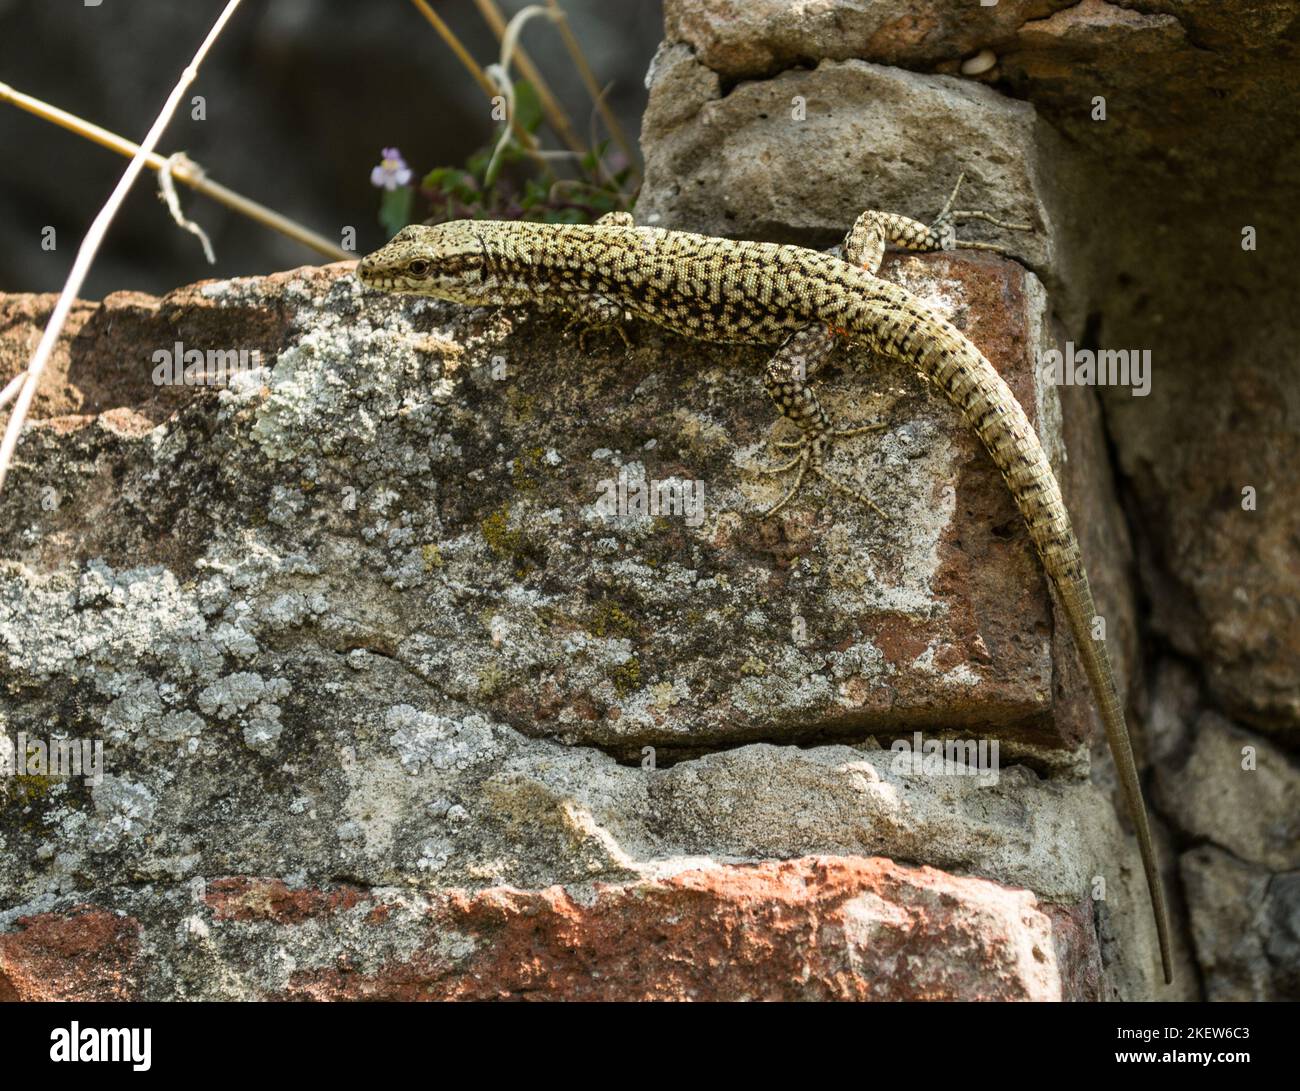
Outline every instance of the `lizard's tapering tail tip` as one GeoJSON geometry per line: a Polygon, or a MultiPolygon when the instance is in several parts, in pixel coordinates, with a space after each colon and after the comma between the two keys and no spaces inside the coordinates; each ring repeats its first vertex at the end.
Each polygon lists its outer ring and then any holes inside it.
{"type": "Polygon", "coordinates": [[[1165,984],[1173,984],[1173,971],[1169,921],[1165,893],[1149,823],[1147,810],[1139,782],[1129,737],[1104,648],[1093,643],[1090,650],[1101,659],[1111,698],[1102,702],[1102,716],[1125,796],[1134,824],[1150,897],[1165,984]]]}
{"type": "Polygon", "coordinates": [[[1061,588],[1072,633],[1094,693],[1127,807],[1134,826],[1151,902],[1165,984],[1173,983],[1172,955],[1167,905],[1145,803],[1123,710],[1105,644],[1094,638],[1088,626],[1095,609],[1087,577],[1080,572],[1074,579],[1065,581],[1061,588]]]}

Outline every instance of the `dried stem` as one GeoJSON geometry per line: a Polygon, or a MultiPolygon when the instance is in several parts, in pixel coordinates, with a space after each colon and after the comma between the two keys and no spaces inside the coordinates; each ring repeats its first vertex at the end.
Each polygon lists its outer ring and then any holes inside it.
{"type": "Polygon", "coordinates": [[[569,24],[566,15],[556,0],[547,0],[548,5],[554,13],[554,19],[563,41],[596,108],[613,138],[627,159],[629,167],[636,171],[637,155],[613,112],[606,102],[605,94],[601,89],[580,45],[569,24]]]}
{"type": "MultiPolygon", "coordinates": [[[[322,236],[270,209],[210,180],[197,165],[174,159],[171,174],[174,179],[244,215],[289,237],[335,260],[353,260],[354,256],[341,249],[322,236]]],[[[110,131],[17,90],[0,82],[0,102],[8,102],[27,112],[52,122],[93,142],[129,158],[134,156],[141,150],[138,145],[110,131]]],[[[154,152],[145,155],[145,166],[159,172],[167,162],[166,158],[154,152]]]]}
{"type": "Polygon", "coordinates": [[[9,420],[0,449],[0,491],[3,485],[40,378],[106,232],[134,182],[145,167],[147,158],[153,152],[180,103],[182,95],[197,76],[199,66],[239,5],[240,0],[229,0],[188,66],[184,70],[141,145],[137,148],[121,178],[88,230],[38,345],[29,363],[24,382],[9,420]]]}
{"type": "MultiPolygon", "coordinates": [[[[448,25],[430,6],[425,0],[410,0],[416,8],[433,27],[490,101],[500,94],[498,90],[448,25]]],[[[508,119],[510,130],[522,148],[549,172],[550,167],[545,158],[538,150],[534,138],[520,126],[512,114],[508,119]]]]}
{"type": "MultiPolygon", "coordinates": [[[[571,122],[553,94],[543,76],[522,46],[515,44],[512,59],[524,78],[528,80],[536,92],[541,106],[549,125],[562,140],[580,159],[588,154],[589,150],[575,131],[571,122]]],[[[494,0],[474,0],[484,19],[500,40],[504,40],[507,24],[494,0]]],[[[554,18],[554,14],[547,12],[548,16],[554,18]]]]}

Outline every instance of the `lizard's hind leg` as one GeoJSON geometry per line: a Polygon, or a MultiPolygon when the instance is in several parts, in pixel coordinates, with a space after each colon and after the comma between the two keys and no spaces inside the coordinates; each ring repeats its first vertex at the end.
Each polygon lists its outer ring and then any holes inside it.
{"type": "Polygon", "coordinates": [[[978,220],[1006,230],[1032,231],[1032,224],[1002,220],[983,210],[953,210],[952,206],[964,179],[964,171],[959,175],[953,190],[939,215],[930,227],[930,231],[937,234],[941,239],[950,238],[952,247],[984,250],[1006,255],[1012,254],[1012,250],[999,244],[957,239],[952,226],[955,222],[978,220]]]}
{"type": "Polygon", "coordinates": [[[781,499],[764,513],[768,517],[781,509],[796,495],[807,473],[811,473],[821,478],[837,490],[866,504],[879,514],[884,514],[865,494],[828,473],[823,464],[826,450],[833,439],[882,429],[885,425],[877,424],[845,429],[835,429],[809,383],[835,345],[835,335],[822,325],[809,325],[795,332],[785,341],[767,366],[764,378],[765,387],[780,412],[797,425],[801,433],[798,440],[777,446],[797,451],[794,457],[782,464],[762,469],[760,473],[777,474],[796,470],[794,482],[781,499]]]}

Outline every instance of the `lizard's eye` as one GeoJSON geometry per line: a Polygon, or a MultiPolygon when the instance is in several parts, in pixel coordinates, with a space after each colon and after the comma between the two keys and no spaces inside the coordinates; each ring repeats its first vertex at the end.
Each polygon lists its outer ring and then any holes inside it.
{"type": "Polygon", "coordinates": [[[407,268],[410,275],[420,278],[428,276],[431,268],[431,263],[425,259],[415,259],[410,262],[407,268]]]}

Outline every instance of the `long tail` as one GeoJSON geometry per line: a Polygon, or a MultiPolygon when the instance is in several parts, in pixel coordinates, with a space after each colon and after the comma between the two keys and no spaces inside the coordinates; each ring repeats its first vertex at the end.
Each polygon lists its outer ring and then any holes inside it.
{"type": "Polygon", "coordinates": [[[939,318],[940,333],[929,329],[918,365],[923,375],[941,389],[962,412],[996,463],[1024,518],[1045,569],[1060,599],[1098,706],[1140,848],[1155,919],[1165,981],[1172,983],[1172,965],[1166,904],[1131,744],[1105,643],[1091,635],[1095,606],[1079,548],[1057,481],[1037,435],[1013,393],[988,360],[955,329],[939,318]]]}

